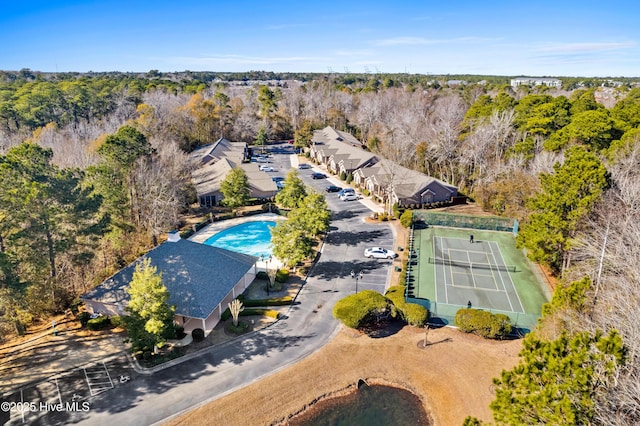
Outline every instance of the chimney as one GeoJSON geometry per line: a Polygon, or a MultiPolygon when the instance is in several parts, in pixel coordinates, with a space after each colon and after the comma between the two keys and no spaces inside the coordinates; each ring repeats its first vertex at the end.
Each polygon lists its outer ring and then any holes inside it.
{"type": "Polygon", "coordinates": [[[168,234],[168,242],[176,242],[182,239],[181,238],[179,231],[175,230],[174,231],[170,231],[168,234]]]}

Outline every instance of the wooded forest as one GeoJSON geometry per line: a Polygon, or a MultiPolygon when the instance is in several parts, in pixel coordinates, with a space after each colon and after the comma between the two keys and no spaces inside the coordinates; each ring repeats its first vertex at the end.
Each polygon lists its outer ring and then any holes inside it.
{"type": "Polygon", "coordinates": [[[538,328],[525,339],[533,363],[564,353],[579,353],[574,364],[553,376],[526,381],[516,372],[499,380],[495,410],[503,410],[497,422],[632,424],[640,422],[640,274],[634,264],[640,261],[640,89],[634,81],[621,80],[615,88],[607,81],[563,78],[563,88],[509,86],[507,77],[345,74],[205,73],[41,73],[25,70],[0,73],[0,328],[2,335],[21,332],[35,319],[66,310],[82,294],[153,246],[166,231],[175,228],[195,200],[188,152],[219,139],[253,142],[264,131],[270,140],[294,139],[297,146],[308,145],[313,130],[329,125],[351,133],[379,155],[459,187],[461,192],[490,212],[520,220],[521,228],[517,241],[533,260],[545,266],[558,279],[553,300],[546,307],[538,328]],[[574,378],[582,387],[559,390],[569,395],[561,409],[541,415],[551,396],[535,394],[532,388],[579,370],[588,374],[588,379],[574,378]],[[538,395],[538,400],[517,400],[535,407],[528,418],[510,417],[503,412],[517,409],[515,390],[538,395]],[[448,84],[453,78],[465,83],[448,84]]]}

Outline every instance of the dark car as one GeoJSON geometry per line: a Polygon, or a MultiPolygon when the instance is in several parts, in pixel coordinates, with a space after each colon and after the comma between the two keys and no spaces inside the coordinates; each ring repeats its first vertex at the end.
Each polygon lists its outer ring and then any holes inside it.
{"type": "Polygon", "coordinates": [[[330,193],[337,192],[341,191],[342,188],[339,187],[334,185],[330,185],[325,188],[326,192],[330,193]]]}
{"type": "Polygon", "coordinates": [[[276,176],[274,177],[272,177],[272,181],[277,182],[284,181],[285,179],[284,177],[276,176]]]}
{"type": "Polygon", "coordinates": [[[311,174],[312,179],[323,179],[327,178],[326,174],[315,172],[311,174]]]}
{"type": "Polygon", "coordinates": [[[298,169],[301,170],[306,169],[310,169],[311,167],[312,166],[307,163],[301,163],[300,165],[299,163],[298,169]]]}

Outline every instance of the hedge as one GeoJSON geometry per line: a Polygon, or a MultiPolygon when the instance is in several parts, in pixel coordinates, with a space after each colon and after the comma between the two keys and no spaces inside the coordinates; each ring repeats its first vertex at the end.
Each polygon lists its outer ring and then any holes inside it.
{"type": "Polygon", "coordinates": [[[243,305],[246,307],[253,307],[276,306],[283,306],[290,305],[293,300],[293,296],[286,296],[284,297],[277,298],[259,299],[255,299],[243,300],[243,305]]]}
{"type": "Polygon", "coordinates": [[[506,337],[510,334],[512,327],[509,317],[503,314],[492,314],[491,312],[472,308],[464,308],[457,311],[454,320],[455,325],[463,332],[476,334],[486,338],[497,339],[502,339],[506,337]]]}
{"type": "Polygon", "coordinates": [[[358,328],[365,325],[388,310],[390,308],[389,303],[389,299],[379,293],[372,290],[363,290],[358,293],[350,295],[338,301],[334,306],[332,312],[334,317],[350,328],[358,328]]]}
{"type": "Polygon", "coordinates": [[[403,211],[405,212],[400,216],[400,221],[403,227],[408,228],[410,228],[412,223],[413,217],[413,210],[408,210],[403,211]]]}
{"type": "Polygon", "coordinates": [[[99,330],[106,328],[110,326],[110,322],[109,317],[105,316],[99,316],[95,318],[93,318],[88,320],[87,324],[87,328],[90,330],[94,331],[99,330]]]}
{"type": "MultiPolygon", "coordinates": [[[[251,316],[255,315],[260,316],[267,316],[276,319],[279,317],[279,312],[271,309],[261,308],[251,307],[253,308],[246,308],[240,312],[239,316],[251,316]]],[[[228,308],[221,314],[221,321],[225,321],[231,318],[231,313],[228,308]]]]}
{"type": "Polygon", "coordinates": [[[289,277],[289,270],[287,269],[278,269],[276,273],[276,275],[275,280],[280,283],[285,283],[288,281],[289,277]]]}
{"type": "Polygon", "coordinates": [[[426,308],[421,305],[412,303],[406,303],[405,298],[405,287],[400,285],[390,287],[384,295],[392,302],[401,318],[410,325],[420,327],[424,326],[428,320],[429,312],[426,308]]]}

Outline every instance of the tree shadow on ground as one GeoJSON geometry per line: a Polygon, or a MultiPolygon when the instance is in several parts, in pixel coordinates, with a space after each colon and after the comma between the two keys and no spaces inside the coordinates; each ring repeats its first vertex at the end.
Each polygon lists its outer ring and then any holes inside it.
{"type": "Polygon", "coordinates": [[[386,233],[381,230],[370,230],[368,231],[353,232],[349,231],[336,231],[332,232],[327,235],[326,242],[335,245],[341,245],[356,246],[360,243],[369,243],[387,235],[386,233]]]}
{"type": "Polygon", "coordinates": [[[363,328],[362,330],[368,337],[373,338],[382,338],[391,336],[396,334],[403,329],[406,324],[399,320],[390,320],[377,325],[372,326],[363,328]]]}
{"type": "Polygon", "coordinates": [[[343,261],[328,261],[318,263],[313,269],[309,276],[311,278],[330,281],[337,278],[347,278],[352,279],[350,275],[350,271],[361,272],[366,275],[369,272],[388,267],[390,261],[370,259],[371,260],[359,261],[343,261]]]}

